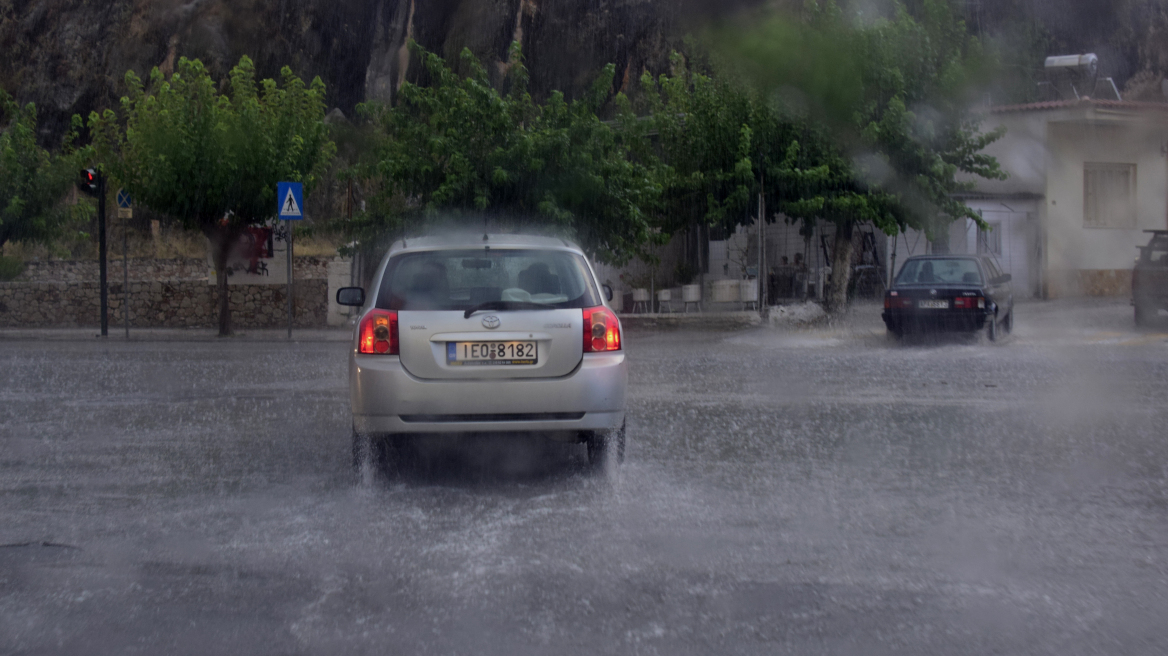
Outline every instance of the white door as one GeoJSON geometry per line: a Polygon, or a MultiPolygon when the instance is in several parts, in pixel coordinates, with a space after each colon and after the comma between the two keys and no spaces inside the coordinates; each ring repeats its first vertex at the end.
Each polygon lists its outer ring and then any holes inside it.
{"type": "Polygon", "coordinates": [[[1034,275],[1034,243],[1036,235],[1036,220],[1034,213],[1001,209],[981,209],[983,219],[991,226],[992,230],[980,232],[978,236],[977,253],[993,255],[1003,272],[1011,274],[1013,290],[1016,296],[1025,298],[1033,296],[1037,293],[1036,285],[1037,281],[1034,275]]]}

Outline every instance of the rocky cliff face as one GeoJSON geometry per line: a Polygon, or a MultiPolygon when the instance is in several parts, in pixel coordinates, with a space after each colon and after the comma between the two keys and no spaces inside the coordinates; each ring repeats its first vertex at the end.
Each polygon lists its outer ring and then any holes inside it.
{"type": "Polygon", "coordinates": [[[253,58],[262,77],[274,76],[284,64],[303,77],[322,76],[329,88],[330,104],[349,114],[364,99],[391,100],[400,83],[412,73],[406,42],[410,38],[449,58],[468,46],[499,76],[511,41],[522,42],[535,94],[557,89],[573,94],[586,86],[605,63],[617,64],[616,88],[635,83],[642,70],[664,71],[682,18],[684,3],[667,0],[189,0],[0,0],[0,84],[22,102],[37,102],[47,142],[62,134],[71,115],[113,105],[124,91],[122,77],[130,68],[144,77],[154,65],[168,71],[180,56],[200,58],[220,77],[244,54],[253,58]]]}

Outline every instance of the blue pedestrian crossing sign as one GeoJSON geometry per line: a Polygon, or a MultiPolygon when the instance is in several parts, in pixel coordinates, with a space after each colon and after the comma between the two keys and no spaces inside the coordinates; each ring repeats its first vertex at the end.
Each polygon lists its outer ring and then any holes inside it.
{"type": "Polygon", "coordinates": [[[277,186],[278,214],[280,219],[289,220],[298,220],[303,219],[303,202],[302,183],[296,182],[279,182],[277,186]]]}

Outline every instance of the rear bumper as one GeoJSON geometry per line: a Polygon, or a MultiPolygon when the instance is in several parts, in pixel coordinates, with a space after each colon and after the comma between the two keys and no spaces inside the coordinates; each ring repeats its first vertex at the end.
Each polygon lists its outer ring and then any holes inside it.
{"type": "Polygon", "coordinates": [[[983,309],[963,310],[946,310],[930,311],[885,309],[881,315],[888,329],[894,331],[916,330],[951,331],[975,331],[983,328],[990,313],[983,309]]]}
{"type": "Polygon", "coordinates": [[[382,433],[497,432],[567,432],[618,428],[624,420],[627,382],[627,363],[623,352],[584,355],[579,366],[569,375],[556,378],[473,380],[428,380],[416,378],[405,371],[397,357],[353,355],[350,360],[350,398],[355,428],[360,432],[382,433]]]}
{"type": "Polygon", "coordinates": [[[1132,296],[1131,304],[1143,307],[1149,309],[1168,309],[1168,295],[1156,295],[1144,293],[1137,293],[1132,296]]]}

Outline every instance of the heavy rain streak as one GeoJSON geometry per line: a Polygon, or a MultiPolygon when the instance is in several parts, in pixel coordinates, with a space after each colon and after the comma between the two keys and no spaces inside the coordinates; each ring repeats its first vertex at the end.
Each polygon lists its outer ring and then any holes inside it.
{"type": "Polygon", "coordinates": [[[1168,654],[1168,73],[1168,3],[1026,0],[838,0],[813,3],[518,0],[510,3],[362,1],[77,3],[49,0],[0,8],[0,654],[1168,654]]]}

